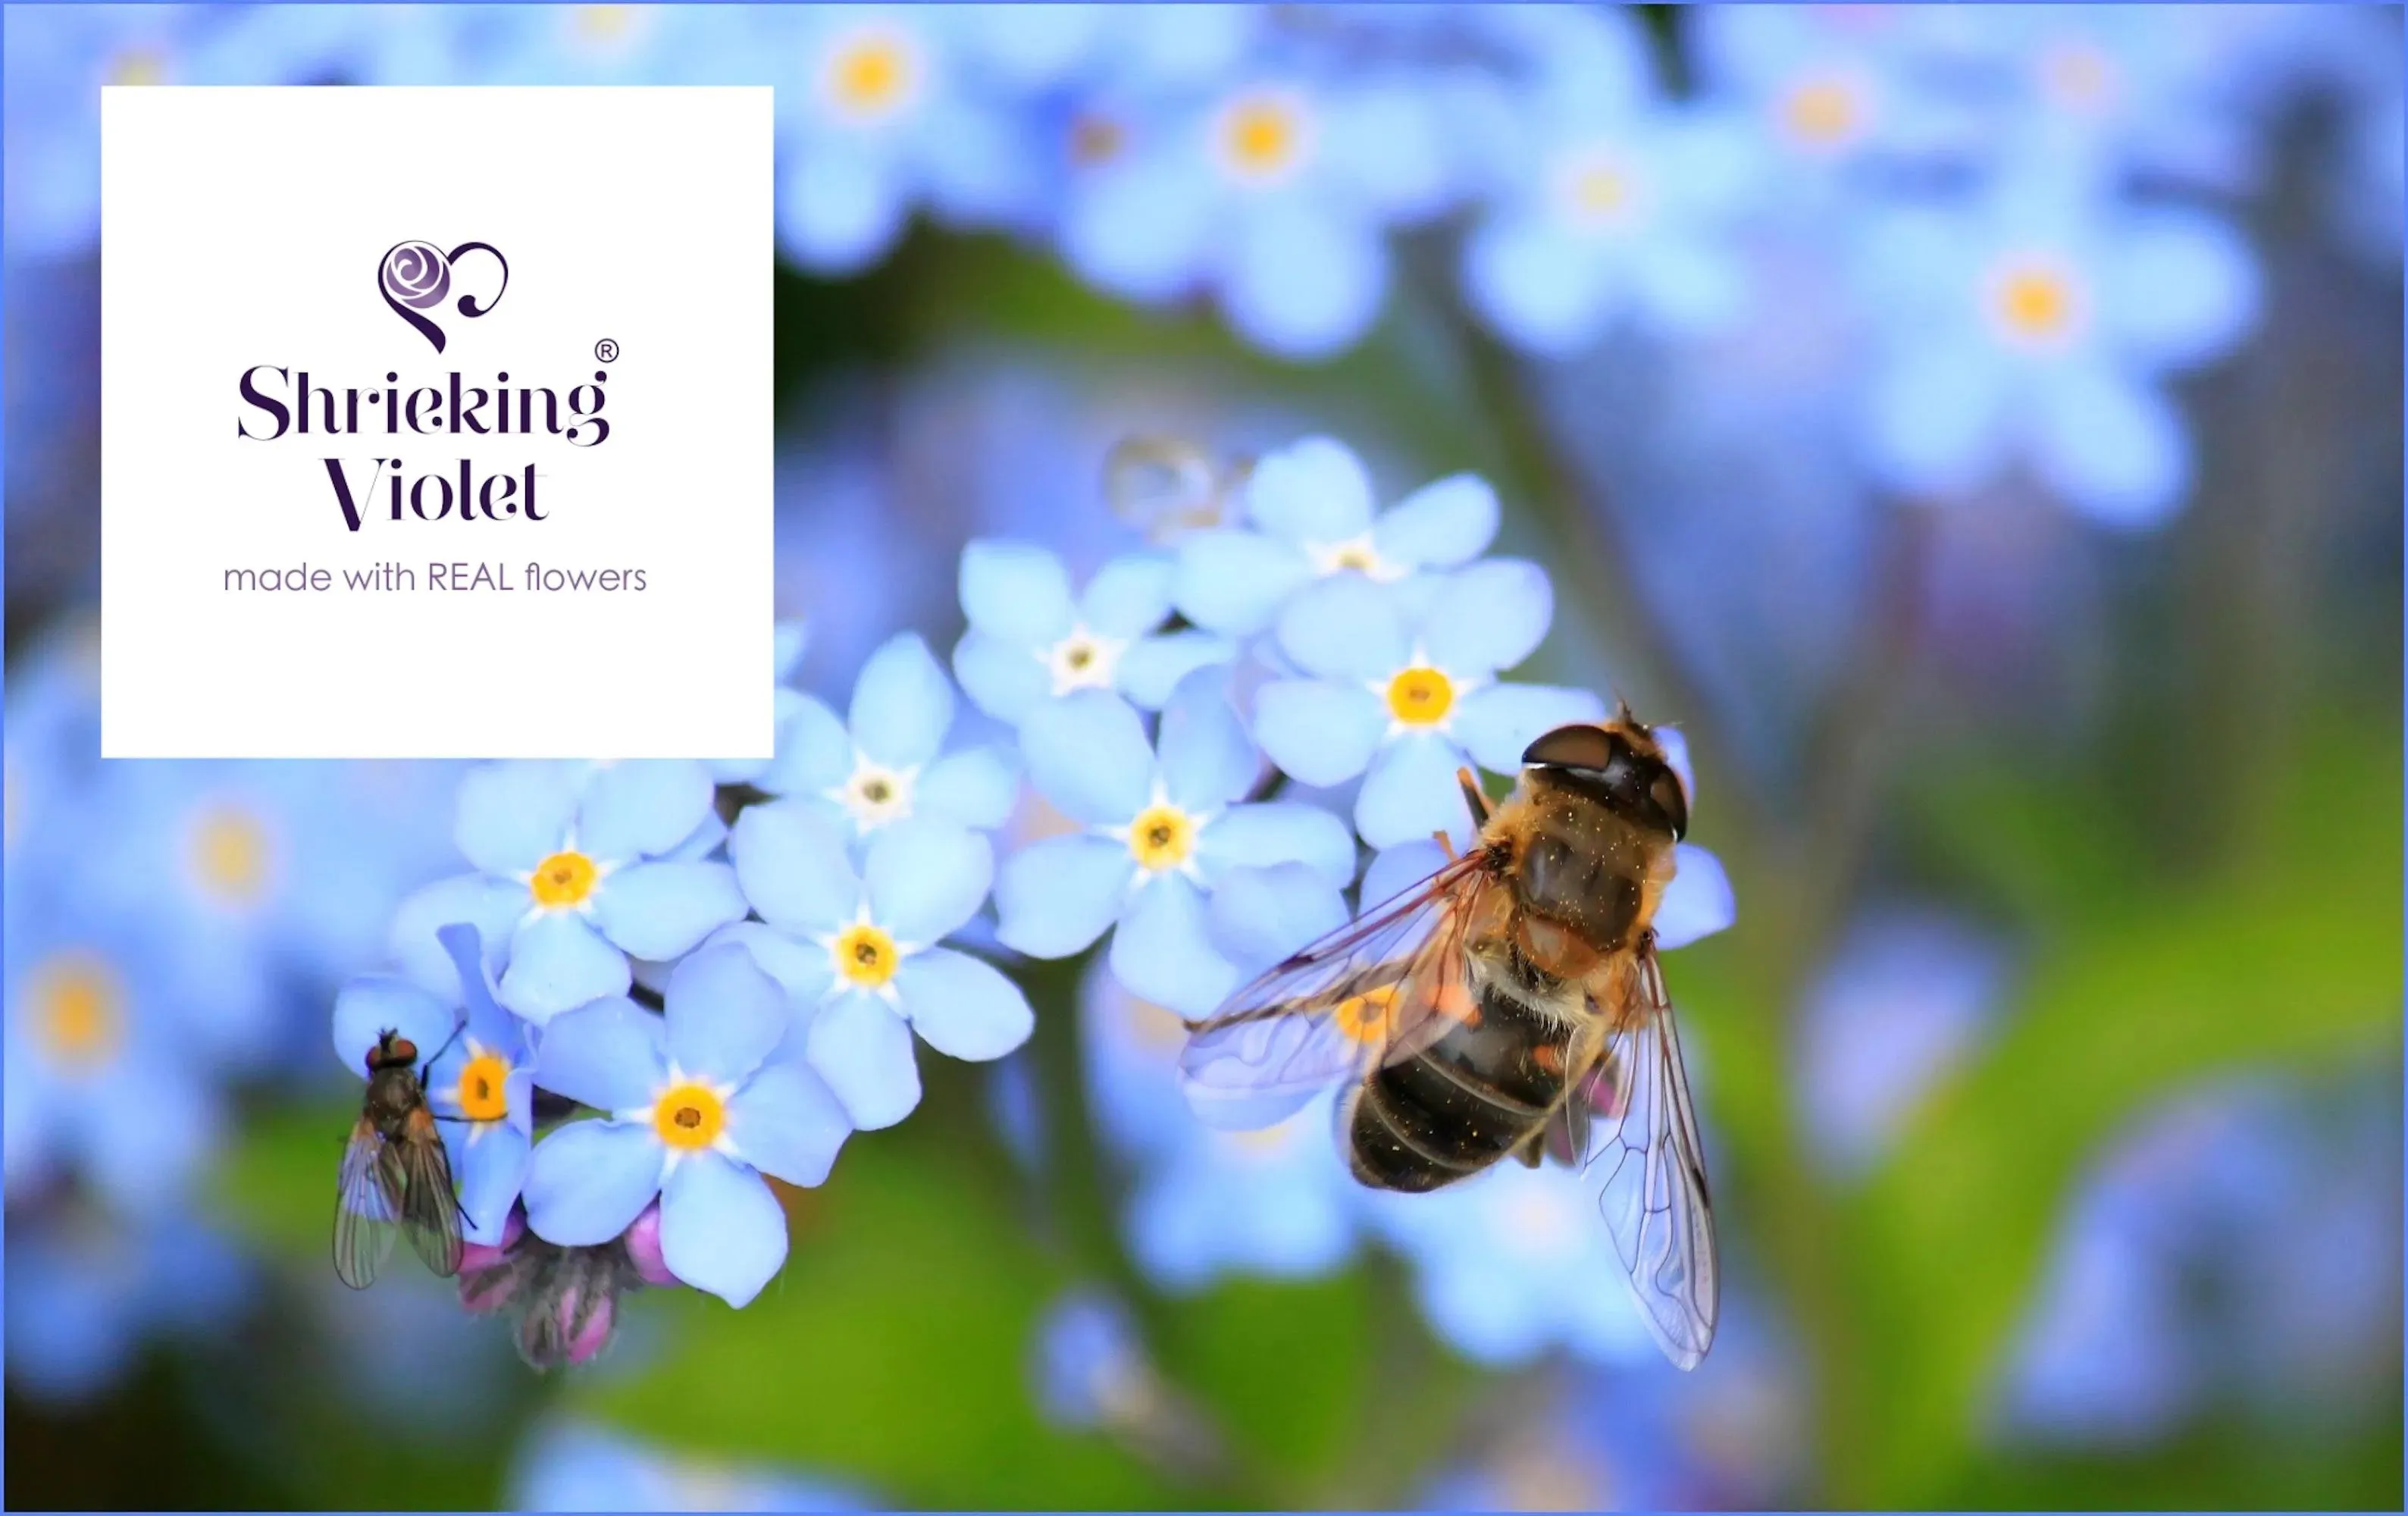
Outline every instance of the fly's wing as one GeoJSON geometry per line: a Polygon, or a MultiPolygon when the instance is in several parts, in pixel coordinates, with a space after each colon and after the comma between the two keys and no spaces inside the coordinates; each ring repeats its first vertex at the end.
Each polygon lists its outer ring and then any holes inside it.
{"type": "Polygon", "coordinates": [[[1197,1115],[1210,1125],[1238,1129],[1267,1126],[1285,1119],[1332,1082],[1418,1051],[1445,1029],[1445,1016],[1467,1017],[1472,1012],[1465,969],[1464,933],[1492,879],[1484,859],[1476,852],[1458,858],[1383,905],[1292,955],[1232,995],[1219,1013],[1189,1026],[1190,1037],[1181,1058],[1181,1085],[1197,1115]]]}
{"type": "Polygon", "coordinates": [[[406,1180],[400,1216],[403,1228],[419,1255],[437,1277],[452,1277],[461,1267],[464,1246],[461,1209],[455,1195],[448,1154],[431,1113],[423,1106],[409,1114],[403,1141],[397,1145],[406,1180]]]}
{"type": "Polygon", "coordinates": [[[1586,1140],[1570,1150],[1580,1155],[1584,1175],[1598,1184],[1599,1207],[1648,1329],[1675,1366],[1693,1369],[1706,1354],[1716,1330],[1719,1309],[1719,1269],[1702,1150],[1672,1009],[1652,948],[1642,949],[1630,975],[1630,1000],[1588,1087],[1587,1110],[1563,1131],[1567,1143],[1580,1124],[1587,1127],[1586,1140]]]}
{"type": "Polygon", "coordinates": [[[371,1123],[364,1115],[354,1126],[346,1147],[340,1169],[332,1255],[338,1278],[350,1288],[364,1289],[373,1283],[392,1251],[397,1224],[403,1213],[407,1181],[399,1154],[380,1137],[371,1123]]]}

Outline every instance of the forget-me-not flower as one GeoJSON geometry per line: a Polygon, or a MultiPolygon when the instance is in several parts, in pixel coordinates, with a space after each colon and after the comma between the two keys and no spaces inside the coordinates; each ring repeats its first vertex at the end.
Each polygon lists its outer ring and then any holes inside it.
{"type": "Polygon", "coordinates": [[[1381,582],[1398,581],[1422,570],[1455,568],[1478,557],[1495,537],[1500,510],[1494,491],[1475,475],[1456,475],[1425,485],[1385,511],[1378,511],[1369,474],[1354,451],[1332,438],[1312,436],[1268,453],[1256,463],[1244,488],[1244,510],[1253,529],[1217,528],[1190,533],[1179,544],[1174,595],[1179,610],[1197,625],[1231,636],[1250,636],[1271,627],[1287,599],[1314,579],[1353,571],[1381,582]]]}
{"type": "Polygon", "coordinates": [[[919,814],[974,829],[993,829],[1007,821],[1017,796],[1017,767],[1008,751],[993,745],[941,751],[955,711],[952,682],[917,634],[902,632],[880,647],[859,671],[847,721],[811,695],[800,695],[780,757],[753,781],[766,792],[824,808],[850,835],[863,835],[919,814]]]}
{"type": "Polygon", "coordinates": [[[1980,486],[2012,462],[2023,461],[2068,504],[2106,523],[2141,527],[2163,519],[2186,494],[2191,464],[2184,423],[2160,380],[2227,352],[2256,321],[2259,280],[2246,244],[2227,223],[2202,211],[2163,207],[2124,207],[2065,192],[2062,184],[2011,181],[1970,212],[1905,215],[1878,233],[1862,266],[1889,332],[1869,397],[1867,437],[1874,468],[1895,489],[1950,495],[1980,486]]]}
{"type": "Polygon", "coordinates": [[[366,1059],[386,1029],[394,1030],[416,1045],[430,1107],[437,1115],[466,1218],[463,1235],[468,1242],[499,1246],[505,1223],[521,1191],[532,1140],[535,1060],[527,1025],[497,1005],[488,984],[483,956],[473,927],[455,922],[437,934],[458,977],[458,992],[441,999],[412,980],[392,976],[366,976],[345,986],[336,999],[332,1027],[337,1053],[353,1076],[367,1077],[366,1059]]]}
{"type": "Polygon", "coordinates": [[[617,996],[556,1018],[545,1030],[537,1074],[541,1086],[604,1112],[602,1119],[569,1123],[548,1135],[534,1151],[524,1182],[527,1223],[539,1237],[566,1246],[593,1246],[621,1237],[658,1194],[662,1257],[679,1280],[740,1306],[747,1304],[781,1267],[788,1249],[784,1215],[763,1174],[805,1187],[824,1181],[851,1126],[835,1096],[800,1061],[773,1058],[789,1029],[782,991],[739,949],[718,945],[686,958],[671,976],[661,1016],[617,996]]]}
{"type": "Polygon", "coordinates": [[[1368,773],[1355,803],[1355,822],[1366,842],[1383,848],[1451,828],[1465,815],[1455,770],[1467,765],[1513,774],[1528,743],[1559,724],[1602,719],[1603,704],[1589,691],[1498,681],[1498,671],[1519,664],[1536,649],[1552,617],[1552,591],[1537,565],[1500,558],[1456,570],[1414,603],[1387,587],[1353,575],[1326,579],[1298,594],[1280,617],[1279,645],[1308,678],[1273,680],[1256,694],[1255,736],[1278,767],[1305,784],[1326,788],[1368,773]]]}
{"type": "Polygon", "coordinates": [[[767,926],[742,922],[713,942],[739,944],[784,987],[792,1002],[804,1055],[863,1130],[894,1125],[917,1106],[921,1092],[911,1033],[947,1055],[975,1062],[1000,1058],[1020,1046],[1033,1030],[1033,1012],[1019,987],[983,960],[937,944],[967,924],[986,897],[993,874],[992,850],[983,836],[927,817],[895,822],[872,835],[856,874],[842,833],[824,812],[791,801],[748,808],[736,822],[729,847],[746,895],[767,926]]]}
{"type": "Polygon", "coordinates": [[[448,984],[452,968],[433,937],[437,926],[463,921],[479,929],[490,965],[508,959],[497,991],[500,1003],[539,1026],[562,1011],[625,992],[632,981],[628,956],[661,962],[690,951],[715,928],[745,914],[744,900],[728,865],[684,855],[695,834],[716,832],[711,775],[696,761],[641,760],[590,766],[523,761],[483,765],[463,779],[454,838],[478,873],[438,881],[406,900],[394,925],[393,951],[408,974],[431,987],[448,984]]]}
{"type": "Polygon", "coordinates": [[[1354,877],[1354,849],[1342,822],[1324,809],[1296,802],[1241,803],[1261,774],[1261,758],[1226,696],[1223,671],[1205,668],[1183,680],[1164,710],[1158,745],[1149,743],[1137,711],[1101,690],[1080,692],[1033,711],[1021,731],[1031,779],[1044,798],[1084,827],[1076,834],[1042,839],[1008,858],[997,887],[998,937],[1018,951],[1051,959],[1078,952],[1116,924],[1110,958],[1114,974],[1136,994],[1190,1014],[1207,1012],[1238,985],[1240,970],[1211,940],[1207,911],[1211,894],[1232,870],[1300,863],[1330,888],[1340,888],[1354,877]]]}
{"type": "Polygon", "coordinates": [[[1237,650],[1222,638],[1196,631],[1158,633],[1172,613],[1174,565],[1166,553],[1133,553],[1107,563],[1074,597],[1064,564],[1055,553],[1032,544],[982,538],[965,546],[960,566],[960,598],[971,627],[954,650],[953,665],[967,694],[989,715],[1016,724],[1041,703],[1085,688],[1116,691],[1145,709],[1159,708],[1181,679],[1199,666],[1233,660],[1237,650]]]}

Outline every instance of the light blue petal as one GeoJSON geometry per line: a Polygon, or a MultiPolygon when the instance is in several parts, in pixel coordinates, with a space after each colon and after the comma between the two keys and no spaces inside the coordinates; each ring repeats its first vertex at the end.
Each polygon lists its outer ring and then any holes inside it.
{"type": "Polygon", "coordinates": [[[425,990],[407,980],[377,976],[351,980],[337,994],[333,1015],[334,1049],[350,1073],[364,1080],[368,1076],[365,1059],[379,1044],[380,1032],[391,1028],[416,1045],[423,1059],[432,1059],[450,1037],[459,1019],[452,1010],[425,990]]]}
{"type": "Polygon", "coordinates": [[[1501,510],[1494,489],[1477,475],[1458,474],[1423,486],[1382,516],[1374,528],[1374,544],[1383,560],[1416,568],[1453,568],[1478,557],[1495,538],[1501,510]]]}
{"type": "Polygon", "coordinates": [[[790,800],[745,808],[732,829],[728,849],[741,889],[754,909],[769,923],[803,935],[831,933],[853,919],[861,899],[862,886],[853,871],[841,825],[819,808],[790,800]]]}
{"type": "Polygon", "coordinates": [[[1110,961],[1112,972],[1132,994],[1190,1017],[1203,1016],[1214,1008],[1240,983],[1238,969],[1216,951],[1211,944],[1204,895],[1191,881],[1174,873],[1155,877],[1139,890],[1112,939],[1110,961]]]}
{"type": "Polygon", "coordinates": [[[1750,292],[1747,271],[1732,248],[1702,235],[1670,236],[1632,249],[1628,269],[1636,308],[1658,331],[1673,337],[1698,339],[1722,332],[1748,313],[1750,292]]]}
{"type": "Polygon", "coordinates": [[[1462,246],[1465,293],[1472,308],[1511,345],[1525,351],[1553,356],[1574,354],[1598,336],[1626,299],[1618,267],[1598,249],[1582,243],[1546,217],[1517,211],[1491,218],[1473,228],[1462,246]]]}
{"type": "Polygon", "coordinates": [[[738,1309],[749,1304],[782,1266],[789,1247],[784,1212],[760,1175],[714,1152],[703,1151],[686,1158],[669,1174],[662,1190],[661,1241],[663,1259],[672,1274],[691,1287],[717,1295],[738,1309]]]}
{"type": "Polygon", "coordinates": [[[973,540],[963,548],[959,574],[959,594],[964,612],[973,627],[989,637],[1025,649],[1057,642],[1069,633],[1075,616],[1068,574],[1055,553],[1025,542],[982,538],[973,540]]]}
{"type": "Polygon", "coordinates": [[[1250,531],[1210,529],[1190,534],[1180,540],[1173,595],[1178,610],[1199,628],[1231,637],[1248,636],[1270,628],[1288,598],[1312,579],[1312,565],[1304,552],[1292,542],[1250,531]]]}
{"type": "Polygon", "coordinates": [[[454,1166],[461,1178],[460,1203],[466,1219],[463,1230],[466,1241],[491,1246],[500,1246],[513,1204],[519,1199],[531,1159],[530,1137],[500,1122],[481,1125],[465,1155],[454,1166]]]}
{"type": "Polygon", "coordinates": [[[790,1025],[806,1023],[834,980],[834,970],[828,949],[818,943],[803,941],[759,922],[741,922],[724,928],[708,939],[701,951],[727,943],[743,948],[758,966],[781,985],[787,996],[790,1025]]]}
{"type": "Polygon", "coordinates": [[[1281,801],[1236,806],[1211,821],[1197,840],[1198,856],[1216,889],[1224,872],[1236,868],[1265,868],[1290,863],[1301,864],[1333,889],[1341,888],[1353,880],[1357,855],[1354,837],[1346,822],[1328,811],[1303,802],[1281,801]]]}
{"type": "Polygon", "coordinates": [[[675,861],[689,862],[706,859],[724,843],[729,828],[714,808],[706,812],[702,820],[684,839],[660,857],[675,861]]]}
{"type": "Polygon", "coordinates": [[[1518,773],[1524,752],[1540,737],[1564,724],[1601,722],[1606,712],[1601,699],[1592,692],[1568,688],[1499,682],[1475,691],[1462,700],[1452,714],[1452,735],[1482,767],[1498,773],[1518,773]]]}
{"type": "Polygon", "coordinates": [[[578,850],[599,861],[623,863],[672,851],[707,820],[711,810],[713,784],[703,765],[690,760],[630,760],[603,766],[592,776],[583,791],[577,827],[578,850]]]}
{"type": "Polygon", "coordinates": [[[809,624],[798,617],[778,621],[773,629],[773,666],[775,679],[781,683],[791,679],[809,645],[809,624]]]}
{"type": "Polygon", "coordinates": [[[759,1067],[785,1037],[790,1023],[784,991],[740,945],[725,944],[692,954],[674,969],[665,996],[667,1054],[682,1074],[717,1083],[739,1080],[759,1067]]]}
{"type": "Polygon", "coordinates": [[[2004,366],[1996,355],[1971,343],[1942,337],[1915,344],[1874,373],[1867,396],[1865,441],[1868,460],[1879,478],[1896,489],[1911,493],[1945,495],[1959,493],[1990,477],[2002,465],[2008,442],[2009,394],[2004,366]]]}
{"type": "Polygon", "coordinates": [[[1019,798],[1019,769],[1010,751],[996,745],[982,745],[945,755],[929,765],[914,781],[912,802],[915,813],[984,831],[1000,826],[1009,819],[1019,798]]]}
{"type": "Polygon", "coordinates": [[[1322,873],[1301,864],[1284,862],[1275,866],[1237,868],[1219,880],[1208,907],[1208,930],[1214,949],[1242,974],[1256,974],[1310,943],[1347,924],[1348,913],[1343,896],[1322,873]]]}
{"type": "Polygon", "coordinates": [[[1137,711],[1117,695],[1099,690],[1082,690],[1036,707],[1023,721],[1020,737],[1030,780],[1045,797],[1070,817],[1088,823],[1119,824],[1130,821],[1148,802],[1154,757],[1137,711]]]}
{"type": "Polygon", "coordinates": [[[1345,444],[1325,436],[1309,436],[1262,456],[1248,478],[1245,495],[1249,518],[1269,535],[1298,545],[1325,545],[1354,538],[1372,528],[1375,500],[1370,477],[1359,458],[1345,444]]]}
{"type": "Polygon", "coordinates": [[[1366,689],[1314,680],[1278,680],[1265,685],[1256,694],[1254,737],[1278,768],[1305,784],[1324,789],[1349,780],[1364,771],[1385,737],[1389,717],[1384,702],[1366,689]]]}
{"type": "Polygon", "coordinates": [[[1152,301],[1173,297],[1191,286],[1204,250],[1211,244],[1215,197],[1202,191],[1195,177],[1158,160],[1140,158],[1097,175],[1067,198],[1058,233],[1063,258],[1084,280],[1125,298],[1152,301]]]}
{"type": "Polygon", "coordinates": [[[831,275],[855,272],[873,262],[899,236],[907,209],[890,165],[870,155],[814,144],[813,151],[795,153],[783,170],[775,201],[779,243],[803,266],[831,275]]]}
{"type": "Polygon", "coordinates": [[[525,1025],[497,1004],[480,932],[470,923],[450,923],[437,930],[437,940],[451,959],[456,982],[452,998],[461,1007],[468,1037],[494,1047],[515,1052],[525,1040],[525,1025]]]}
{"type": "Polygon", "coordinates": [[[1187,630],[1140,639],[1125,651],[1115,671],[1115,686],[1141,709],[1156,709],[1166,703],[1180,681],[1200,668],[1234,664],[1239,652],[1238,643],[1202,631],[1187,630]]]}
{"type": "Polygon", "coordinates": [[[850,713],[851,731],[860,749],[873,760],[889,767],[917,767],[937,756],[953,718],[953,699],[952,684],[920,636],[906,632],[894,636],[873,652],[858,677],[850,713]]]}
{"type": "Polygon", "coordinates": [[[1727,876],[1718,858],[1707,850],[1685,843],[1676,845],[1676,873],[1660,896],[1653,922],[1659,947],[1668,950],[1678,948],[1731,926],[1736,918],[1735,897],[1727,876]]]}
{"type": "Polygon", "coordinates": [[[1406,842],[1378,852],[1364,872],[1359,898],[1364,914],[1373,913],[1421,883],[1450,862],[1447,853],[1431,838],[1406,842]]]}
{"type": "Polygon", "coordinates": [[[616,871],[604,880],[594,899],[595,923],[610,941],[638,958],[664,961],[690,951],[715,928],[745,917],[748,906],[733,867],[721,862],[662,862],[638,864],[616,871]]]}
{"type": "Polygon", "coordinates": [[[458,922],[475,927],[484,946],[486,965],[496,971],[503,965],[515,926],[534,903],[526,886],[514,881],[469,873],[437,881],[410,894],[398,907],[388,938],[388,951],[409,979],[438,994],[449,994],[458,981],[452,961],[436,935],[441,927],[458,922]]]}
{"type": "Polygon", "coordinates": [[[779,1061],[761,1067],[727,1102],[727,1137],[740,1160],[787,1183],[810,1187],[823,1183],[853,1125],[840,1102],[816,1072],[795,1061],[779,1061]]]}
{"type": "Polygon", "coordinates": [[[1016,723],[1036,705],[1051,695],[1051,673],[1029,644],[997,638],[974,628],[956,646],[953,655],[954,673],[966,694],[980,709],[1000,721],[1016,723]]]}
{"type": "Polygon", "coordinates": [[[911,817],[879,829],[868,848],[863,870],[873,919],[905,946],[924,946],[938,941],[964,925],[986,898],[994,875],[993,851],[985,837],[938,818],[911,817]]]}
{"type": "Polygon", "coordinates": [[[1174,562],[1167,552],[1125,555],[1103,565],[1080,595],[1079,619],[1093,633],[1117,639],[1132,639],[1157,628],[1171,615],[1174,562]]]}
{"type": "Polygon", "coordinates": [[[1452,834],[1469,823],[1466,807],[1454,776],[1464,757],[1454,744],[1434,733],[1408,733],[1385,746],[1372,763],[1355,804],[1356,827],[1366,841],[1377,850],[1431,837],[1442,831],[1452,834]]]}
{"type": "Polygon", "coordinates": [[[1251,791],[1263,770],[1263,760],[1227,697],[1228,675],[1226,669],[1208,667],[1192,673],[1174,691],[1163,711],[1158,737],[1159,771],[1168,803],[1191,812],[1208,812],[1236,801],[1251,791]]]}
{"type": "Polygon", "coordinates": [[[479,765],[463,777],[457,801],[453,837],[463,855],[484,873],[506,876],[529,872],[564,842],[577,809],[577,794],[567,770],[557,764],[516,761],[479,765]]]}
{"type": "Polygon", "coordinates": [[[1120,913],[1137,865],[1127,847],[1107,838],[1083,835],[1045,838],[1006,857],[996,888],[999,940],[1016,951],[1041,958],[1061,958],[1081,951],[1109,929],[1120,913]]]}
{"type": "Polygon", "coordinates": [[[2068,365],[2033,397],[2035,435],[2032,442],[2037,470],[2069,503],[2100,522],[2129,530],[2157,524],[2180,505],[2190,485],[2190,449],[2180,414],[2154,387],[2100,366],[2068,365]]]}
{"type": "Polygon", "coordinates": [[[177,1204],[193,1194],[198,1167],[222,1141],[223,1116],[214,1086],[168,1063],[142,1059],[84,1093],[80,1123],[83,1174],[104,1203],[124,1216],[142,1216],[177,1204]]]}
{"type": "Polygon", "coordinates": [[[659,1191],[665,1150],[648,1124],[588,1120],[567,1123],[546,1137],[536,1147],[527,1166],[523,1193],[528,1226],[540,1237],[562,1246],[597,1246],[619,1237],[659,1191]]]}
{"type": "Polygon", "coordinates": [[[1498,559],[1482,562],[1450,575],[1442,591],[1435,598],[1420,630],[1423,648],[1432,665],[1458,677],[1483,677],[1518,665],[1539,647],[1552,620],[1553,590],[1544,570],[1526,561],[1498,559]]]}
{"type": "Polygon", "coordinates": [[[895,982],[904,1013],[919,1035],[939,1051],[956,1059],[982,1062],[1001,1058],[1025,1044],[1033,1029],[1033,1011],[1019,987],[987,962],[958,951],[939,949],[907,957],[898,967],[895,982]]]}
{"type": "Polygon", "coordinates": [[[2157,207],[2132,215],[2119,227],[2103,258],[2100,320],[2114,328],[2135,356],[2157,365],[2187,366],[2221,355],[2243,336],[2258,319],[2261,297],[2260,278],[2248,245],[2230,224],[2187,208],[2157,207]]]}
{"type": "Polygon", "coordinates": [[[896,1124],[914,1109],[922,1094],[910,1026],[880,999],[856,992],[839,994],[823,1005],[811,1023],[807,1040],[808,1062],[842,1104],[856,1130],[875,1130],[896,1124]]]}
{"type": "Polygon", "coordinates": [[[604,938],[586,919],[571,910],[538,913],[520,926],[511,938],[510,962],[499,983],[497,996],[506,1007],[539,1027],[554,1016],[602,998],[624,994],[633,980],[626,956],[604,938]]]}
{"type": "Polygon", "coordinates": [[[1391,593],[1358,575],[1345,574],[1324,579],[1298,592],[1280,616],[1278,636],[1281,648],[1307,673],[1340,683],[1357,684],[1388,678],[1407,663],[1412,651],[1405,626],[1391,593]]]}
{"type": "Polygon", "coordinates": [[[631,1110],[650,1104],[666,1077],[665,1053],[666,1033],[661,1017],[624,997],[615,997],[559,1015],[547,1026],[535,1060],[537,1082],[545,1089],[606,1113],[631,1110]]]}
{"type": "Polygon", "coordinates": [[[839,784],[852,774],[854,765],[854,746],[852,735],[837,713],[815,696],[803,694],[781,729],[777,754],[753,782],[766,793],[776,795],[798,794],[816,795],[839,784]]]}
{"type": "Polygon", "coordinates": [[[1356,341],[1375,322],[1386,291],[1387,248],[1371,218],[1335,200],[1297,196],[1257,207],[1229,228],[1231,245],[1225,254],[1221,296],[1229,322],[1240,335],[1277,355],[1301,361],[1329,356],[1356,341]]]}

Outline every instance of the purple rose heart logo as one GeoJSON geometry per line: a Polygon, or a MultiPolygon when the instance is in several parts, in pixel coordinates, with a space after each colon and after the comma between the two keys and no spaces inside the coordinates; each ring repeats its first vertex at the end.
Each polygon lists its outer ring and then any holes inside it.
{"type": "Polygon", "coordinates": [[[425,336],[438,353],[446,348],[446,335],[428,313],[438,309],[452,288],[453,267],[465,254],[480,251],[490,255],[500,268],[500,280],[491,298],[480,304],[473,295],[462,294],[455,307],[461,316],[472,319],[491,312],[508,286],[508,263],[496,248],[482,242],[466,242],[446,252],[424,241],[405,240],[389,249],[380,262],[379,277],[380,291],[393,309],[425,336]]]}

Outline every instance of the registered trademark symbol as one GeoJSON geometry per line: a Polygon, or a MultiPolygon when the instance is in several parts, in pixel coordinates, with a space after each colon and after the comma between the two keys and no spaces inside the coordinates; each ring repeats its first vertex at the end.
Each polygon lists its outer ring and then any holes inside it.
{"type": "Polygon", "coordinates": [[[615,340],[605,337],[596,342],[594,349],[595,357],[599,362],[607,364],[615,361],[619,354],[619,347],[615,340]]]}

